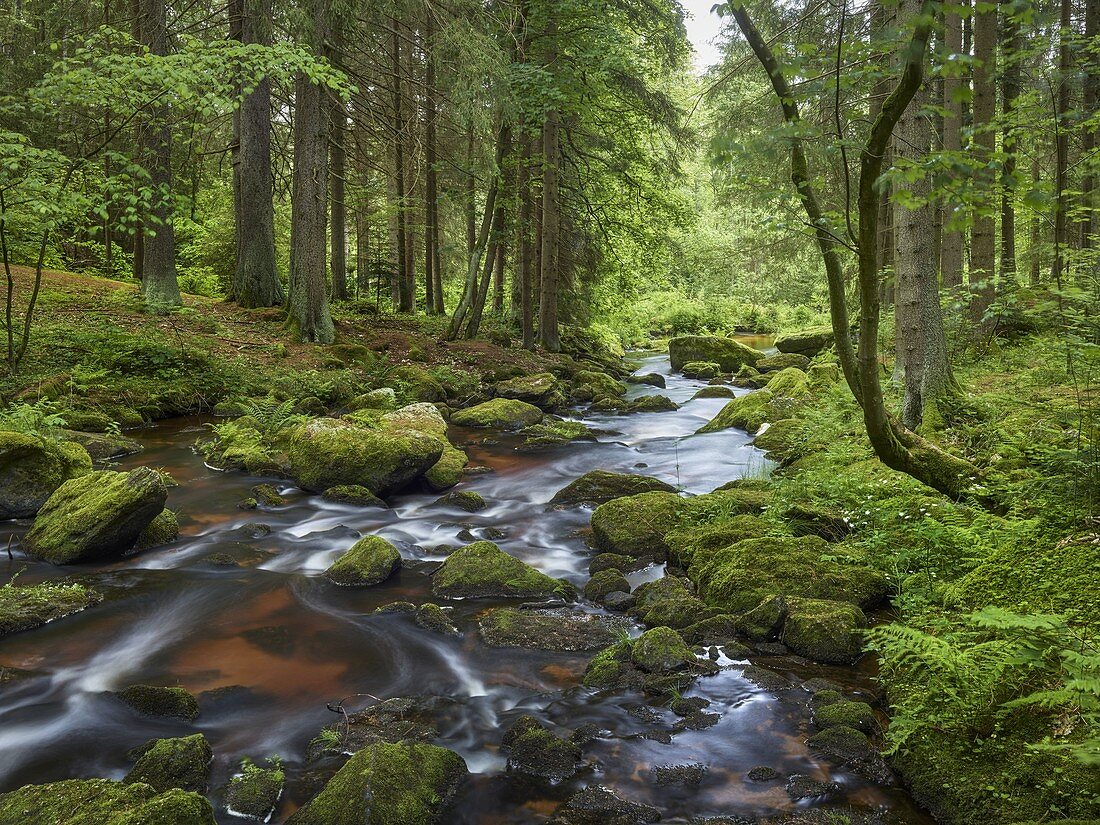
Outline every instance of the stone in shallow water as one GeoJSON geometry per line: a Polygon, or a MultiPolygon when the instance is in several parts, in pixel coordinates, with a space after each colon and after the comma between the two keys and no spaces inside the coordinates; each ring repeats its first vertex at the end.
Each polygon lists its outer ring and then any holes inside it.
{"type": "Polygon", "coordinates": [[[399,552],[392,544],[378,536],[366,536],[358,541],[344,553],[323,574],[333,583],[344,586],[369,586],[381,583],[394,573],[400,565],[401,558],[399,552]]]}
{"type": "Polygon", "coordinates": [[[226,792],[226,810],[234,815],[249,819],[266,822],[274,810],[282,793],[285,777],[284,772],[278,768],[261,768],[247,760],[242,766],[242,772],[231,779],[226,792]]]}
{"type": "Polygon", "coordinates": [[[660,820],[661,816],[659,811],[651,806],[633,802],[624,798],[608,788],[598,785],[590,785],[559,807],[549,821],[553,825],[646,825],[660,820]]]}
{"type": "Polygon", "coordinates": [[[175,788],[205,794],[213,753],[204,735],[196,734],[189,737],[150,740],[130,754],[136,758],[136,763],[124,779],[127,784],[144,783],[160,793],[175,788]]]}
{"type": "Polygon", "coordinates": [[[838,796],[841,791],[840,785],[834,782],[824,782],[805,775],[796,774],[789,777],[785,789],[789,797],[795,801],[814,799],[821,801],[832,799],[838,796]]]}
{"type": "Polygon", "coordinates": [[[97,825],[118,822],[127,825],[215,825],[214,814],[209,802],[199,794],[176,789],[161,793],[146,784],[128,784],[104,779],[69,780],[43,785],[29,785],[0,796],[0,822],[4,825],[31,825],[35,823],[48,823],[52,825],[97,825]]]}
{"type": "Polygon", "coordinates": [[[199,709],[197,701],[192,694],[180,687],[163,687],[138,684],[130,686],[116,693],[117,697],[130,706],[147,715],[192,720],[198,715],[199,709]]]}
{"type": "Polygon", "coordinates": [[[630,624],[625,619],[597,615],[563,608],[539,609],[500,608],[484,616],[480,622],[480,636],[486,644],[499,647],[520,647],[549,650],[580,651],[599,649],[611,645],[630,624]]]}
{"type": "Polygon", "coordinates": [[[636,474],[617,473],[603,470],[594,470],[581,476],[557,492],[550,501],[550,505],[600,504],[613,499],[648,492],[658,491],[674,493],[676,489],[671,485],[654,478],[636,474]]]}
{"type": "Polygon", "coordinates": [[[0,587],[0,637],[13,633],[38,627],[51,621],[80,611],[99,602],[101,598],[100,594],[79,584],[67,584],[63,582],[47,582],[31,586],[21,586],[10,584],[0,587]]]}
{"type": "Polygon", "coordinates": [[[487,541],[479,541],[457,550],[448,557],[432,577],[433,592],[437,597],[456,598],[512,597],[528,598],[570,593],[571,588],[567,583],[550,577],[503,551],[496,545],[487,541]]]}
{"type": "Polygon", "coordinates": [[[502,737],[501,748],[507,755],[507,765],[509,770],[552,782],[559,782],[570,777],[576,772],[581,756],[580,748],[575,742],[558,737],[532,716],[524,715],[514,723],[502,737]]]}

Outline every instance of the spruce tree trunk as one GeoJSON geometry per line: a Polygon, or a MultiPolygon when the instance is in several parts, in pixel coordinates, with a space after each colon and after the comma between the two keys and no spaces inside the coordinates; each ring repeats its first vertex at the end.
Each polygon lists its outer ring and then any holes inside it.
{"type": "Polygon", "coordinates": [[[531,183],[532,173],[531,166],[534,155],[534,139],[529,135],[524,135],[522,156],[519,167],[517,185],[519,201],[518,232],[518,244],[519,254],[517,278],[520,292],[519,313],[522,343],[523,347],[529,350],[534,349],[535,344],[533,286],[533,279],[535,267],[535,256],[533,230],[534,203],[531,183]]]}
{"type": "MultiPolygon", "coordinates": [[[[1097,214],[1098,207],[1097,196],[1097,178],[1094,164],[1086,164],[1082,182],[1082,205],[1084,209],[1080,222],[1080,248],[1093,249],[1096,243],[1095,234],[1100,231],[1100,218],[1097,214]]],[[[1100,110],[1100,60],[1093,58],[1086,65],[1082,91],[1082,112],[1086,114],[1100,110]]],[[[1100,2],[1096,0],[1085,0],[1085,43],[1096,43],[1100,35],[1100,2]]],[[[1085,129],[1082,138],[1082,158],[1092,157],[1098,146],[1096,127],[1085,129]]],[[[1100,273],[1100,261],[1093,267],[1100,273]]]]}
{"type": "MultiPolygon", "coordinates": [[[[242,100],[238,115],[237,163],[235,167],[237,258],[232,287],[233,296],[240,306],[250,308],[280,305],[286,299],[276,270],[271,143],[271,96],[270,81],[266,76],[258,82],[253,91],[242,100]]],[[[271,45],[271,0],[240,0],[239,7],[242,11],[240,35],[243,44],[271,45]]]]}
{"type": "Polygon", "coordinates": [[[1068,182],[1070,115],[1070,79],[1073,63],[1070,40],[1072,23],[1072,0],[1060,0],[1059,65],[1055,120],[1055,187],[1054,254],[1050,279],[1061,289],[1065,266],[1064,259],[1068,237],[1067,233],[1069,204],[1068,182]]]}
{"type": "MultiPolygon", "coordinates": [[[[980,4],[975,14],[974,30],[973,122],[975,154],[985,164],[993,158],[996,142],[995,128],[996,88],[997,7],[993,6],[982,9],[980,4]]],[[[985,214],[976,215],[973,223],[970,274],[971,303],[970,312],[972,323],[984,325],[994,294],[994,279],[996,255],[996,227],[994,218],[986,209],[985,214]]],[[[981,176],[987,192],[993,189],[996,183],[988,173],[981,176]]]]}
{"type": "Polygon", "coordinates": [[[398,20],[394,17],[391,21],[391,44],[392,96],[394,136],[394,187],[396,218],[396,308],[403,312],[413,312],[415,296],[409,296],[409,241],[406,223],[405,138],[403,99],[401,43],[398,20]]]}
{"type": "Polygon", "coordinates": [[[552,108],[546,113],[542,131],[543,143],[542,222],[539,321],[539,341],[543,348],[551,352],[560,352],[560,339],[558,325],[558,310],[560,271],[560,237],[559,169],[560,159],[559,132],[559,116],[557,110],[552,108]]]}
{"type": "MultiPolygon", "coordinates": [[[[943,287],[954,290],[961,287],[963,282],[963,258],[964,236],[962,230],[951,225],[953,215],[945,214],[940,251],[940,268],[943,287]]],[[[945,111],[943,129],[943,149],[947,152],[959,152],[961,148],[962,104],[963,80],[952,71],[943,78],[943,105],[945,111]]],[[[944,29],[944,63],[954,67],[957,63],[954,57],[962,52],[962,20],[957,10],[949,10],[945,12],[944,29]]]]}
{"type": "MultiPolygon", "coordinates": [[[[301,72],[295,81],[294,144],[294,163],[292,189],[290,292],[289,299],[289,325],[302,342],[333,343],[334,327],[330,314],[325,274],[328,161],[327,127],[325,115],[326,91],[301,72]]],[[[320,56],[328,29],[328,0],[314,0],[311,41],[315,54],[320,56]]]]}
{"type": "MultiPolygon", "coordinates": [[[[153,194],[153,202],[145,228],[142,251],[143,260],[141,290],[147,307],[160,311],[182,304],[177,278],[175,238],[173,224],[173,186],[171,156],[171,135],[168,107],[157,106],[152,109],[149,121],[142,130],[145,164],[153,194]]],[[[143,44],[149,48],[151,55],[167,56],[166,0],[141,0],[142,17],[140,27],[143,44]]]]}
{"type": "MultiPolygon", "coordinates": [[[[1042,218],[1036,211],[1030,222],[1029,254],[1028,255],[1030,271],[1029,276],[1029,284],[1036,287],[1040,285],[1041,279],[1042,256],[1040,250],[1042,242],[1042,218]]],[[[1037,189],[1041,179],[1041,165],[1037,157],[1032,163],[1032,178],[1033,186],[1037,189]]]]}
{"type": "Polygon", "coordinates": [[[1013,12],[1013,0],[1001,0],[1003,31],[1001,86],[1003,119],[1005,123],[1002,135],[1002,153],[1004,157],[1001,174],[1002,191],[1001,196],[1001,240],[999,288],[1002,292],[1015,288],[1017,268],[1015,234],[1016,230],[1015,203],[1018,129],[1016,102],[1020,92],[1021,74],[1019,60],[1024,45],[1019,20],[1013,12]]]}
{"type": "Polygon", "coordinates": [[[347,239],[345,191],[346,157],[345,141],[347,118],[343,101],[330,92],[328,99],[330,143],[330,240],[332,295],[334,301],[344,301],[348,299],[347,282],[347,239]]]}

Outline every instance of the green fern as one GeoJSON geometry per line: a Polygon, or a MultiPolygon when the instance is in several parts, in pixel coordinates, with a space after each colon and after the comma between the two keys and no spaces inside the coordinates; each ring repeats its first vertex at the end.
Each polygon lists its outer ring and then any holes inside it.
{"type": "Polygon", "coordinates": [[[59,413],[56,403],[46,399],[41,399],[33,403],[21,403],[13,405],[0,412],[0,430],[32,435],[43,441],[54,440],[60,436],[59,431],[67,426],[66,419],[59,413]]]}

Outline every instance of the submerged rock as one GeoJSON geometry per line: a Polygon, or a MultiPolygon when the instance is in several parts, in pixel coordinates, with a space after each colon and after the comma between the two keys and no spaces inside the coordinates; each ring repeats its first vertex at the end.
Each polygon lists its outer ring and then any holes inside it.
{"type": "Polygon", "coordinates": [[[29,556],[58,564],[90,561],[131,550],[142,533],[162,511],[167,497],[167,490],[160,474],[149,468],[143,467],[127,473],[108,471],[92,472],[65,482],[50,497],[40,510],[31,529],[23,539],[23,549],[29,556]]]}
{"type": "Polygon", "coordinates": [[[828,728],[813,735],[806,742],[811,750],[826,756],[840,764],[851,768],[872,781],[884,784],[890,781],[892,774],[885,761],[864,733],[851,727],[840,725],[828,728]]]}
{"type": "Polygon", "coordinates": [[[176,789],[160,792],[145,783],[129,784],[103,779],[69,780],[43,785],[28,785],[0,796],[0,825],[31,825],[35,823],[54,825],[173,825],[215,825],[214,812],[208,801],[199,794],[176,789]]]}
{"type": "Polygon", "coordinates": [[[403,741],[428,741],[439,736],[438,717],[458,707],[456,700],[441,696],[412,696],[386,700],[349,715],[345,719],[325,729],[310,743],[309,750],[311,758],[326,754],[338,754],[355,752],[377,743],[395,743],[403,741]]]}
{"type": "Polygon", "coordinates": [[[604,470],[593,470],[581,476],[557,492],[550,500],[549,504],[564,506],[582,504],[600,504],[617,498],[655,491],[671,493],[675,493],[675,488],[665,482],[644,475],[612,472],[604,470]]]}
{"type": "Polygon", "coordinates": [[[591,516],[594,543],[600,551],[635,557],[646,557],[661,561],[667,556],[668,548],[665,539],[667,531],[673,526],[676,516],[683,504],[683,499],[674,493],[662,492],[651,492],[614,499],[598,506],[591,516]]]}
{"type": "Polygon", "coordinates": [[[34,516],[56,490],[65,482],[91,472],[92,460],[85,448],[72,442],[54,442],[23,433],[0,432],[0,520],[34,516]]]}
{"type": "Polygon", "coordinates": [[[540,423],[544,417],[543,411],[537,407],[520,400],[497,398],[454,413],[451,418],[452,423],[462,426],[491,428],[507,430],[514,430],[540,423]]]}
{"type": "Polygon", "coordinates": [[[121,700],[142,713],[149,715],[182,719],[192,721],[199,713],[199,706],[194,696],[182,687],[164,687],[138,684],[129,686],[114,694],[121,700]]]}
{"type": "Polygon", "coordinates": [[[383,582],[399,568],[401,559],[399,551],[392,544],[378,536],[366,536],[358,541],[338,558],[325,572],[325,576],[334,583],[345,586],[370,586],[383,582]]]}
{"type": "Polygon", "coordinates": [[[199,733],[187,737],[151,740],[134,752],[138,760],[124,779],[127,784],[144,783],[160,793],[173,788],[200,793],[206,792],[213,753],[204,735],[199,733]]]}
{"type": "Polygon", "coordinates": [[[651,806],[633,802],[622,797],[612,790],[599,785],[590,785],[561,805],[549,820],[550,825],[645,825],[659,821],[661,817],[660,812],[651,806]]]}
{"type": "Polygon", "coordinates": [[[501,748],[507,755],[507,766],[509,770],[552,782],[559,782],[570,777],[576,772],[581,756],[580,748],[573,742],[556,736],[531,715],[521,716],[505,733],[501,742],[501,748]]]}
{"type": "Polygon", "coordinates": [[[764,357],[763,353],[736,340],[717,336],[690,335],[674,338],[669,341],[669,353],[671,366],[674,371],[679,371],[689,362],[712,362],[717,364],[722,372],[734,372],[744,365],[753,365],[764,357]]]}
{"type": "Polygon", "coordinates": [[[479,630],[482,640],[488,645],[498,647],[518,647],[547,650],[570,651],[585,651],[603,648],[613,643],[629,626],[625,619],[608,617],[565,608],[533,609],[499,608],[480,618],[479,630]]]}
{"type": "Polygon", "coordinates": [[[477,541],[450,554],[433,576],[433,592],[437,597],[456,598],[510,597],[526,598],[568,594],[572,588],[566,583],[550,577],[507,553],[490,541],[477,541]]]}
{"type": "Polygon", "coordinates": [[[357,751],[315,797],[287,820],[287,825],[399,825],[435,825],[441,822],[448,806],[468,772],[465,762],[452,751],[427,743],[378,743],[357,751]]]}
{"type": "Polygon", "coordinates": [[[80,584],[69,584],[62,582],[46,582],[31,586],[18,586],[11,583],[0,587],[0,637],[38,627],[56,619],[81,611],[101,600],[101,594],[80,584]]]}
{"type": "Polygon", "coordinates": [[[596,436],[583,422],[560,419],[552,416],[546,416],[541,423],[525,427],[519,433],[524,440],[522,445],[518,449],[525,451],[531,451],[568,444],[574,441],[583,440],[596,441],[596,436]]]}
{"type": "Polygon", "coordinates": [[[809,799],[817,799],[823,801],[835,798],[841,793],[841,786],[834,782],[823,782],[806,775],[792,775],[788,779],[785,789],[789,797],[796,802],[809,799]]]}
{"type": "Polygon", "coordinates": [[[227,811],[233,815],[263,822],[268,821],[280,799],[285,781],[284,771],[278,767],[262,768],[246,759],[241,768],[241,772],[231,778],[227,788],[225,798],[227,811]]]}
{"type": "Polygon", "coordinates": [[[451,621],[447,612],[441,606],[431,603],[425,603],[415,610],[414,617],[415,624],[428,631],[447,635],[459,634],[459,630],[451,621]]]}

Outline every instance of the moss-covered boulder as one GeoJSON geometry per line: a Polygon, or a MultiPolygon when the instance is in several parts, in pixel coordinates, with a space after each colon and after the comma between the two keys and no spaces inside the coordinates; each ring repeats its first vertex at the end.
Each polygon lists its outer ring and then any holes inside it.
{"type": "Polygon", "coordinates": [[[339,485],[326,489],[322,494],[323,499],[336,503],[384,508],[388,507],[385,501],[377,496],[367,488],[360,485],[339,485]]]}
{"type": "Polygon", "coordinates": [[[200,733],[185,737],[151,740],[136,751],[137,761],[124,779],[127,784],[144,783],[160,793],[174,788],[201,793],[206,791],[213,752],[204,735],[200,733]]]}
{"type": "Polygon", "coordinates": [[[188,721],[194,720],[199,713],[199,706],[194,696],[182,687],[166,687],[137,684],[126,687],[115,694],[118,698],[145,715],[184,719],[188,721]]]}
{"type": "Polygon", "coordinates": [[[139,535],[134,544],[133,550],[139,551],[161,546],[176,540],[179,536],[180,530],[178,519],[175,513],[168,509],[163,509],[139,535]]]}
{"type": "Polygon", "coordinates": [[[819,326],[797,331],[788,332],[777,337],[774,343],[780,353],[796,353],[811,358],[833,344],[834,340],[833,329],[828,326],[819,326]]]}
{"type": "Polygon", "coordinates": [[[532,609],[499,608],[483,616],[479,623],[480,636],[485,643],[494,647],[514,647],[575,652],[601,649],[613,643],[627,627],[626,620],[564,608],[532,609]]]}
{"type": "Polygon", "coordinates": [[[0,796],[0,825],[165,825],[215,825],[214,813],[208,801],[200,794],[174,789],[160,793],[147,784],[129,784],[103,779],[69,780],[43,785],[28,785],[0,796]]]}
{"type": "Polygon", "coordinates": [[[643,557],[663,560],[669,551],[664,537],[675,522],[678,513],[683,505],[683,501],[676,493],[664,492],[649,492],[636,495],[617,498],[599,505],[593,512],[591,522],[594,543],[600,551],[635,557],[643,557]]]}
{"type": "Polygon", "coordinates": [[[490,428],[506,430],[516,430],[539,423],[543,420],[544,414],[538,407],[520,400],[498,398],[455,412],[451,418],[452,423],[462,426],[490,428]]]}
{"type": "Polygon", "coordinates": [[[562,406],[566,399],[561,385],[553,374],[547,373],[520,376],[495,384],[492,392],[499,398],[519,400],[547,410],[562,406]]]}
{"type": "Polygon", "coordinates": [[[625,413],[648,413],[671,412],[679,409],[679,405],[667,396],[656,394],[651,395],[644,395],[619,405],[617,411],[625,413]]]}
{"type": "Polygon", "coordinates": [[[468,490],[450,492],[436,500],[437,505],[459,509],[469,513],[479,512],[489,506],[484,498],[477,492],[468,490]]]}
{"type": "Polygon", "coordinates": [[[462,480],[464,469],[468,462],[467,454],[462,450],[448,443],[444,447],[440,459],[425,472],[424,479],[429,489],[436,492],[440,492],[456,485],[462,480]]]}
{"type": "Polygon", "coordinates": [[[880,732],[880,726],[873,710],[868,704],[862,702],[843,700],[818,705],[814,707],[813,722],[818,728],[825,729],[843,725],[857,730],[869,736],[876,735],[880,732]]]}
{"type": "Polygon", "coordinates": [[[33,516],[62,484],[91,471],[92,461],[87,451],[81,446],[72,442],[55,442],[22,433],[0,431],[0,520],[33,516]]]}
{"type": "Polygon", "coordinates": [[[757,434],[753,442],[754,446],[766,452],[769,458],[781,465],[787,465],[801,458],[813,449],[804,442],[803,423],[797,418],[785,418],[773,422],[765,429],[757,434]]]}
{"type": "Polygon", "coordinates": [[[778,399],[786,399],[797,401],[805,399],[810,393],[809,379],[806,373],[799,369],[790,367],[771,374],[766,387],[772,396],[773,404],[778,399]]]}
{"type": "Polygon", "coordinates": [[[794,652],[815,661],[836,664],[849,664],[858,659],[862,652],[863,635],[867,625],[866,617],[860,609],[851,603],[809,598],[787,598],[787,614],[781,637],[782,642],[794,652]]]}
{"type": "Polygon", "coordinates": [[[762,389],[733,399],[707,424],[697,430],[699,434],[716,432],[733,427],[743,429],[750,433],[756,433],[772,415],[770,404],[773,395],[769,389],[762,389]]]}
{"type": "Polygon", "coordinates": [[[323,573],[330,581],[343,586],[369,586],[381,583],[391,576],[400,565],[401,557],[399,551],[389,542],[379,536],[365,536],[346,551],[323,573]]]}
{"type": "Polygon", "coordinates": [[[447,635],[459,634],[459,630],[452,622],[449,613],[438,605],[431,603],[425,603],[417,607],[413,615],[414,622],[420,627],[431,632],[447,635]]]}
{"type": "Polygon", "coordinates": [[[735,374],[731,380],[733,386],[741,388],[758,389],[766,385],[768,378],[753,366],[745,365],[735,374]]]}
{"type": "Polygon", "coordinates": [[[787,607],[786,600],[781,596],[769,596],[752,609],[742,614],[737,618],[735,626],[738,632],[754,641],[764,641],[776,638],[781,631],[787,616],[787,607]]]}
{"type": "Polygon", "coordinates": [[[471,598],[504,597],[531,598],[567,594],[570,589],[566,583],[550,577],[507,553],[490,541],[479,541],[461,548],[450,555],[432,577],[433,592],[437,597],[452,598],[471,598]]]}
{"type": "Polygon", "coordinates": [[[644,825],[660,821],[661,813],[654,807],[625,799],[611,789],[598,785],[589,785],[560,806],[549,820],[548,825],[644,825]]]}
{"type": "Polygon", "coordinates": [[[778,594],[790,596],[841,601],[864,607],[875,606],[887,595],[887,583],[884,576],[876,570],[855,560],[840,561],[835,547],[816,536],[797,537],[770,536],[741,541],[708,554],[695,554],[688,572],[705,602],[725,610],[740,612],[754,608],[765,598],[778,594]]]}
{"type": "Polygon", "coordinates": [[[735,372],[745,364],[753,365],[763,357],[763,353],[736,340],[717,336],[692,335],[674,338],[669,341],[669,353],[671,366],[674,371],[680,371],[689,362],[715,362],[723,372],[735,372]]]}
{"type": "Polygon", "coordinates": [[[691,379],[704,380],[710,380],[719,376],[722,372],[721,366],[717,363],[710,361],[691,361],[684,364],[680,370],[684,377],[691,379]]]}
{"type": "Polygon", "coordinates": [[[526,715],[521,717],[505,732],[501,742],[501,749],[507,756],[507,766],[508,770],[551,782],[559,782],[569,778],[576,772],[581,758],[580,748],[573,742],[555,735],[532,716],[526,715]]]}
{"type": "Polygon", "coordinates": [[[78,612],[101,601],[100,594],[80,584],[69,584],[62,582],[47,582],[31,586],[18,586],[10,582],[0,588],[0,637],[13,633],[38,627],[56,619],[78,612]]]}
{"type": "Polygon", "coordinates": [[[396,391],[389,387],[381,387],[356,396],[348,403],[347,408],[352,411],[364,409],[370,409],[387,411],[396,408],[396,391]]]}
{"type": "MultiPolygon", "coordinates": [[[[611,375],[601,372],[590,370],[579,370],[574,374],[572,379],[574,384],[571,395],[574,400],[582,402],[621,398],[626,391],[626,386],[611,375]]],[[[664,387],[663,380],[660,386],[664,387]]]]}
{"type": "Polygon", "coordinates": [[[410,364],[397,367],[392,373],[393,377],[403,384],[403,393],[419,402],[435,402],[445,400],[446,394],[444,387],[432,374],[422,367],[410,364]]]}
{"type": "Polygon", "coordinates": [[[378,426],[382,429],[399,434],[410,432],[416,432],[437,437],[441,440],[446,440],[447,424],[435,403],[418,402],[381,415],[378,426]]]}
{"type": "Polygon", "coordinates": [[[288,819],[286,825],[410,825],[435,825],[444,821],[447,808],[468,772],[465,762],[452,751],[427,743],[377,743],[356,752],[325,786],[320,793],[288,819]]]}
{"type": "Polygon", "coordinates": [[[285,781],[285,774],[274,759],[271,767],[263,768],[246,759],[242,764],[240,772],[232,777],[226,789],[225,800],[227,812],[235,816],[267,823],[273,813],[281,796],[285,781]]]}
{"type": "Polygon", "coordinates": [[[65,482],[50,497],[40,510],[31,529],[24,538],[22,548],[29,556],[58,564],[92,561],[131,550],[142,533],[164,509],[168,491],[159,473],[144,467],[127,473],[108,471],[91,472],[65,482]]]}
{"type": "Polygon", "coordinates": [[[145,448],[138,440],[114,433],[97,433],[74,430],[62,430],[62,435],[66,440],[80,445],[86,450],[93,461],[103,461],[139,453],[145,448]]]}
{"type": "Polygon", "coordinates": [[[860,731],[848,726],[840,725],[830,727],[815,734],[806,741],[811,750],[826,757],[839,764],[850,768],[876,783],[885,784],[891,780],[892,774],[882,757],[866,735],[860,731]]]}
{"type": "Polygon", "coordinates": [[[541,423],[525,427],[518,432],[524,441],[518,449],[524,451],[534,451],[563,445],[582,440],[595,441],[597,436],[582,421],[567,420],[547,415],[541,423]]]}
{"type": "Polygon", "coordinates": [[[297,429],[290,440],[287,451],[291,476],[305,489],[316,492],[343,485],[364,486],[377,495],[385,495],[402,489],[421,476],[439,460],[445,447],[445,440],[412,429],[402,434],[393,430],[377,430],[360,427],[346,421],[320,417],[297,429]]]}
{"type": "Polygon", "coordinates": [[[631,660],[634,665],[648,673],[665,673],[687,669],[692,667],[699,661],[680,635],[669,627],[657,627],[647,631],[633,643],[631,654],[631,660]]]}
{"type": "Polygon", "coordinates": [[[650,627],[665,626],[679,630],[718,613],[695,596],[689,582],[677,577],[667,575],[654,581],[644,583],[638,587],[635,593],[636,601],[630,612],[644,624],[650,627]]]}
{"type": "Polygon", "coordinates": [[[583,591],[585,598],[595,601],[599,601],[612,592],[630,593],[630,584],[620,570],[612,568],[603,570],[593,575],[585,585],[583,591]]]}
{"type": "Polygon", "coordinates": [[[565,506],[584,504],[600,504],[617,498],[655,491],[675,494],[675,487],[657,479],[638,474],[618,473],[602,470],[594,470],[581,476],[557,492],[550,501],[550,505],[565,506]]]}
{"type": "Polygon", "coordinates": [[[588,569],[589,575],[593,576],[605,570],[616,569],[624,572],[631,572],[642,569],[650,564],[648,560],[612,553],[601,553],[592,557],[589,562],[588,569]]]}
{"type": "Polygon", "coordinates": [[[694,394],[693,399],[723,398],[728,399],[736,398],[736,395],[730,387],[721,385],[711,385],[702,388],[694,394]]]}
{"type": "Polygon", "coordinates": [[[630,375],[625,379],[627,383],[654,386],[663,389],[666,387],[665,377],[657,373],[646,373],[644,374],[638,374],[630,375]]]}
{"type": "Polygon", "coordinates": [[[795,368],[803,371],[807,370],[811,362],[809,358],[797,353],[785,353],[781,352],[761,358],[754,366],[761,373],[768,373],[777,372],[789,368],[795,368]]]}

